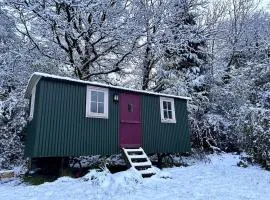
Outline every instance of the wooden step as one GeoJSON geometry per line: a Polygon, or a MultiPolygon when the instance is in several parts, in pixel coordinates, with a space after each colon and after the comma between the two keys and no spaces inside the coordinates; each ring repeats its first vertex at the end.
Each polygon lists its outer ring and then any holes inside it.
{"type": "Polygon", "coordinates": [[[130,149],[123,148],[122,150],[123,154],[126,159],[125,159],[130,166],[136,170],[144,177],[150,177],[155,174],[155,171],[150,160],[146,154],[145,154],[144,150],[141,147],[137,149],[134,148],[130,149]]]}
{"type": "Polygon", "coordinates": [[[130,155],[128,156],[132,159],[138,159],[145,158],[145,155],[130,155]]]}
{"type": "Polygon", "coordinates": [[[122,148],[125,149],[125,151],[130,152],[143,152],[143,150],[140,146],[140,148],[134,149],[130,149],[122,148]]]}
{"type": "Polygon", "coordinates": [[[147,162],[138,162],[134,163],[133,161],[133,166],[152,166],[152,163],[149,161],[145,161],[147,162]]]}
{"type": "Polygon", "coordinates": [[[151,168],[153,167],[150,165],[146,165],[144,166],[134,166],[135,169],[139,171],[144,170],[151,168]]]}
{"type": "Polygon", "coordinates": [[[155,172],[153,168],[149,168],[145,170],[139,170],[139,173],[142,174],[155,174],[155,172]]]}

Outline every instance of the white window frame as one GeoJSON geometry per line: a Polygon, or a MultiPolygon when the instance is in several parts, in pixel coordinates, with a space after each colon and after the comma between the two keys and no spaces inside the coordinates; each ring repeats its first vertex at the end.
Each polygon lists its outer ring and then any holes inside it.
{"type": "Polygon", "coordinates": [[[163,123],[176,123],[175,108],[174,100],[173,98],[161,97],[160,98],[160,105],[161,121],[163,123]],[[169,102],[171,102],[172,112],[172,119],[166,119],[164,118],[164,114],[163,110],[164,112],[163,103],[164,101],[169,102]]]}
{"type": "Polygon", "coordinates": [[[108,117],[108,88],[104,88],[89,86],[87,86],[86,104],[86,117],[95,118],[103,118],[107,119],[108,117]],[[91,91],[105,92],[104,93],[104,113],[99,113],[91,112],[91,91]]]}
{"type": "Polygon", "coordinates": [[[34,114],[35,100],[36,89],[36,85],[32,88],[31,96],[30,109],[29,120],[30,122],[33,118],[34,114]]]}

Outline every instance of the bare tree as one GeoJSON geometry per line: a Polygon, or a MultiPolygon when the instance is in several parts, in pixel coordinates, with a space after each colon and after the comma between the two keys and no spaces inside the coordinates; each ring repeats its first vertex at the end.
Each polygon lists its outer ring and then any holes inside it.
{"type": "Polygon", "coordinates": [[[248,24],[248,20],[249,20],[251,16],[258,7],[259,1],[253,0],[229,0],[225,2],[228,6],[229,25],[226,28],[228,29],[227,42],[229,42],[231,51],[231,55],[230,55],[227,67],[227,71],[230,71],[232,65],[239,65],[239,60],[238,58],[242,50],[241,44],[242,42],[241,40],[242,36],[246,30],[248,24]]]}
{"type": "Polygon", "coordinates": [[[161,43],[164,31],[164,23],[166,16],[166,10],[170,1],[163,1],[159,0],[155,1],[149,0],[141,0],[139,1],[134,1],[134,5],[138,8],[135,11],[137,18],[139,22],[140,31],[137,33],[141,35],[140,57],[141,61],[142,59],[141,66],[141,70],[142,72],[141,77],[142,81],[141,88],[144,90],[151,90],[151,83],[154,79],[154,74],[153,70],[155,69],[158,62],[162,59],[161,55],[161,51],[162,45],[161,43]]]}
{"type": "Polygon", "coordinates": [[[58,1],[50,0],[46,1],[30,0],[14,0],[7,3],[19,15],[19,22],[18,31],[27,37],[31,42],[34,48],[38,49],[42,55],[53,60],[58,60],[61,64],[66,66],[73,71],[78,78],[83,79],[90,79],[95,76],[108,74],[121,71],[122,65],[131,54],[137,44],[137,38],[133,36],[133,29],[127,26],[128,22],[131,18],[129,15],[128,7],[130,3],[128,0],[124,1],[116,0],[109,1],[105,0],[99,1],[58,1]]]}

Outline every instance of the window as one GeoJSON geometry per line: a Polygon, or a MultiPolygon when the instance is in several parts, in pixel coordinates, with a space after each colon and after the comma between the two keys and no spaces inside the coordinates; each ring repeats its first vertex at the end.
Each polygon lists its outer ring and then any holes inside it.
{"type": "Polygon", "coordinates": [[[128,112],[133,112],[133,108],[132,104],[128,104],[128,112]]]}
{"type": "Polygon", "coordinates": [[[175,99],[170,98],[160,97],[160,104],[161,118],[161,122],[168,123],[176,123],[175,113],[174,100],[175,99]]]}
{"type": "Polygon", "coordinates": [[[101,118],[108,118],[108,89],[106,88],[101,88],[88,86],[87,89],[86,109],[86,117],[101,118]]]}

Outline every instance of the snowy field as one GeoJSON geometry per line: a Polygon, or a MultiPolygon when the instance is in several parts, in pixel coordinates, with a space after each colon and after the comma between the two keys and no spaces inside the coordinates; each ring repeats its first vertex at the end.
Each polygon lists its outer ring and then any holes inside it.
{"type": "Polygon", "coordinates": [[[130,200],[135,199],[141,200],[146,199],[168,199],[166,200],[175,199],[217,199],[232,200],[244,199],[242,200],[252,199],[256,200],[263,199],[265,200],[270,199],[270,172],[251,165],[247,168],[241,168],[236,166],[238,160],[238,156],[229,154],[218,155],[220,156],[215,155],[210,157],[211,162],[207,163],[201,162],[196,162],[193,166],[167,169],[160,171],[154,177],[143,179],[131,170],[114,174],[106,172],[100,172],[92,171],[82,178],[78,179],[63,177],[51,183],[47,183],[37,186],[30,186],[20,183],[18,179],[8,182],[0,182],[0,200],[14,199],[18,200],[23,199],[35,200],[50,199],[64,200],[69,199],[105,199],[126,199],[130,200]]]}

